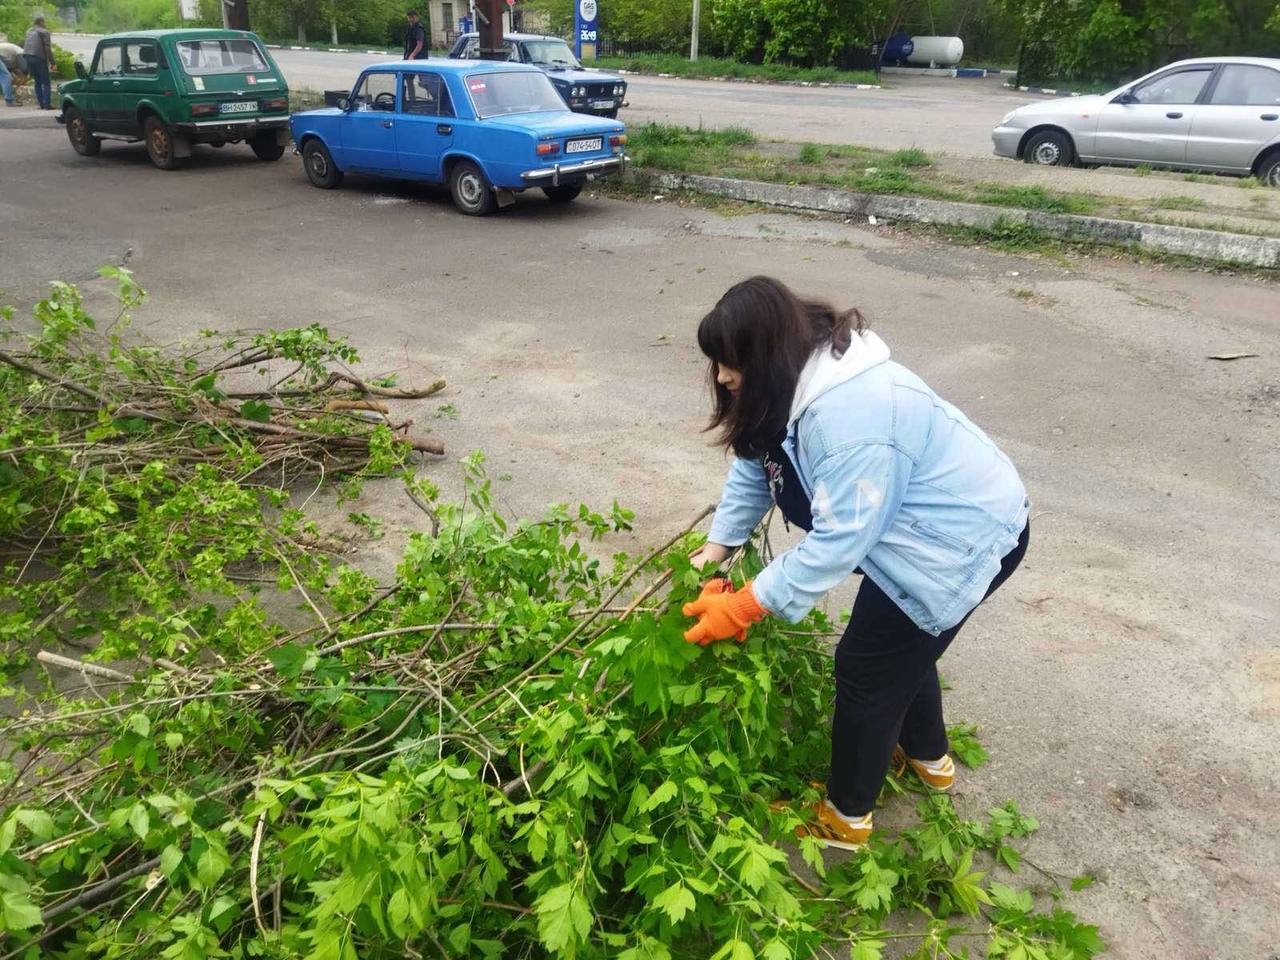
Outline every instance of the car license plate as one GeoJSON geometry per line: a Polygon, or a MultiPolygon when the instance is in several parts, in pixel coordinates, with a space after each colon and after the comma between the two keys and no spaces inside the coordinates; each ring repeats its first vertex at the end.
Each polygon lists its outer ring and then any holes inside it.
{"type": "Polygon", "coordinates": [[[602,109],[611,109],[615,107],[615,101],[611,99],[606,100],[593,100],[590,104],[592,108],[602,109]]]}
{"type": "Polygon", "coordinates": [[[587,138],[567,141],[566,146],[566,153],[575,153],[599,151],[602,147],[603,140],[599,137],[594,138],[587,138]]]}
{"type": "Polygon", "coordinates": [[[258,111],[258,105],[256,101],[240,101],[236,102],[221,103],[220,108],[220,113],[225,114],[252,113],[258,111]]]}

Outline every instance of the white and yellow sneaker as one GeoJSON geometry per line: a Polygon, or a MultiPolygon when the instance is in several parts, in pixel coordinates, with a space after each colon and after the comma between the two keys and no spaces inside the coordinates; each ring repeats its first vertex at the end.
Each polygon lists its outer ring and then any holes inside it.
{"type": "Polygon", "coordinates": [[[811,820],[795,829],[797,837],[811,836],[819,840],[824,846],[844,850],[856,850],[865,846],[872,833],[872,812],[860,817],[847,817],[839,812],[828,800],[824,799],[813,804],[808,810],[811,820]]]}
{"type": "Polygon", "coordinates": [[[940,759],[928,761],[914,759],[907,756],[900,746],[895,746],[891,762],[895,775],[902,778],[908,765],[925,785],[937,791],[947,791],[953,786],[955,778],[955,766],[949,754],[944,754],[940,759]]]}

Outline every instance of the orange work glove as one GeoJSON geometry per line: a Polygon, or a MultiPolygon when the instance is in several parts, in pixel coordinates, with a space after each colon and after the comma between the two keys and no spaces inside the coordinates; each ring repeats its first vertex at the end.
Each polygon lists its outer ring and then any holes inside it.
{"type": "Polygon", "coordinates": [[[682,611],[685,616],[698,617],[698,623],[684,634],[684,640],[704,646],[714,641],[733,638],[741,642],[745,641],[748,627],[764,618],[768,613],[757,601],[753,593],[751,580],[745,583],[742,590],[736,592],[728,580],[718,578],[707,581],[696,600],[683,606],[682,611]]]}

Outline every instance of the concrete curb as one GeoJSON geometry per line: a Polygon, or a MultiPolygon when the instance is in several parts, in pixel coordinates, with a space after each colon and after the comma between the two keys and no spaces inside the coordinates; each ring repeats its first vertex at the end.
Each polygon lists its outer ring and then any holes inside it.
{"type": "Polygon", "coordinates": [[[1137,248],[1152,253],[1172,254],[1228,264],[1272,268],[1280,267],[1280,238],[1245,235],[1195,228],[1038,211],[916,197],[859,193],[814,186],[777,184],[698,175],[658,174],[636,171],[666,190],[682,190],[779,207],[852,216],[990,229],[1009,224],[1025,224],[1058,238],[1137,248]]]}
{"type": "Polygon", "coordinates": [[[823,82],[792,80],[776,80],[756,78],[742,78],[718,76],[714,77],[691,77],[668,73],[656,73],[620,69],[614,72],[620,75],[715,82],[737,83],[761,85],[776,85],[821,88],[858,90],[878,90],[883,88],[877,84],[861,84],[834,82],[823,82]]]}
{"type": "Polygon", "coordinates": [[[882,73],[898,76],[923,76],[961,78],[981,78],[1016,73],[1016,71],[978,67],[905,67],[893,65],[882,66],[882,73]]]}
{"type": "Polygon", "coordinates": [[[1033,86],[1022,86],[1011,83],[1005,83],[1006,88],[1036,94],[1041,94],[1064,97],[1076,97],[1086,95],[1077,91],[1073,91],[1044,88],[1033,86]]]}

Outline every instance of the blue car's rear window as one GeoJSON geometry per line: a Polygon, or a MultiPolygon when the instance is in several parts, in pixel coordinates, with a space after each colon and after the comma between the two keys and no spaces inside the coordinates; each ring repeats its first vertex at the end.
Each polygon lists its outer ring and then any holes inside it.
{"type": "Polygon", "coordinates": [[[478,116],[482,118],[514,114],[552,111],[565,112],[568,108],[545,75],[540,72],[520,71],[522,72],[469,74],[465,78],[465,84],[478,116]]]}

